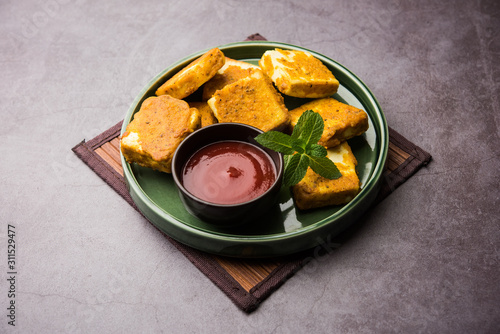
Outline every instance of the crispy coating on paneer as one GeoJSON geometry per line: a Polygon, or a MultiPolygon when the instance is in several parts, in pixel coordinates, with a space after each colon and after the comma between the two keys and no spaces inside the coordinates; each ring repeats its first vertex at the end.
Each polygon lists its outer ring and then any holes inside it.
{"type": "Polygon", "coordinates": [[[320,98],[330,96],[336,93],[339,86],[339,82],[328,68],[318,59],[308,52],[295,50],[288,50],[277,49],[265,51],[259,62],[259,65],[263,71],[274,83],[280,92],[286,95],[301,98],[320,98]]]}
{"type": "Polygon", "coordinates": [[[289,113],[284,103],[283,97],[277,92],[270,81],[261,72],[256,72],[250,76],[239,80],[226,86],[220,90],[216,91],[213,97],[207,101],[219,122],[237,122],[253,126],[263,131],[276,130],[284,130],[289,124],[289,113]]]}
{"type": "Polygon", "coordinates": [[[120,140],[122,154],[129,163],[136,163],[142,166],[152,168],[164,172],[170,173],[173,155],[180,142],[189,134],[199,128],[200,124],[200,114],[196,108],[190,108],[187,102],[172,97],[168,95],[164,95],[157,97],[149,97],[143,102],[139,111],[135,114],[133,119],[128,125],[120,140]]]}
{"type": "Polygon", "coordinates": [[[217,48],[213,48],[195,60],[178,72],[157,89],[156,94],[158,96],[166,94],[179,99],[185,98],[193,93],[206,82],[211,79],[224,64],[225,60],[224,54],[217,48]]]}
{"type": "Polygon", "coordinates": [[[255,65],[245,62],[233,59],[226,57],[225,64],[203,87],[202,100],[205,101],[211,98],[216,91],[231,83],[235,82],[240,79],[247,77],[257,71],[261,71],[259,67],[255,65]]]}
{"type": "Polygon", "coordinates": [[[304,210],[333,205],[341,205],[350,202],[358,193],[360,189],[360,182],[356,170],[357,161],[350,148],[347,141],[335,147],[328,149],[328,156],[336,165],[342,175],[340,178],[333,180],[327,179],[317,174],[309,168],[304,178],[297,184],[292,187],[292,191],[296,206],[300,209],[304,210]]]}
{"type": "Polygon", "coordinates": [[[322,116],[325,125],[323,135],[318,143],[326,147],[333,147],[351,138],[363,134],[368,128],[368,117],[365,111],[349,105],[340,102],[332,98],[323,98],[314,100],[290,111],[291,121],[291,126],[294,127],[302,113],[307,110],[312,110],[318,113],[322,116]]]}
{"type": "Polygon", "coordinates": [[[208,102],[188,102],[190,107],[198,109],[199,112],[201,116],[201,127],[204,127],[213,124],[218,123],[218,122],[214,115],[212,110],[207,103],[208,102]]]}

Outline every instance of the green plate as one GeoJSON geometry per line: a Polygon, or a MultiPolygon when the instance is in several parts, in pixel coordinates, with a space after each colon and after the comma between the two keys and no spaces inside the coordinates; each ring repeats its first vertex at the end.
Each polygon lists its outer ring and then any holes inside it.
{"type": "MultiPolygon", "coordinates": [[[[297,211],[288,190],[282,189],[279,203],[269,212],[265,213],[260,220],[242,227],[230,229],[211,225],[192,216],[185,209],[180,199],[171,175],[128,163],[121,157],[126,182],[133,200],[142,213],[159,229],[179,242],[200,250],[220,255],[247,258],[269,257],[287,255],[327,243],[336,235],[352,224],[369,208],[377,194],[388,149],[388,132],[385,118],[378,103],[372,93],[358,77],[338,63],[316,52],[292,45],[267,41],[230,43],[219,47],[227,57],[256,64],[265,51],[277,48],[309,51],[330,69],[341,84],[337,92],[333,97],[343,102],[365,110],[369,116],[369,129],[365,134],[348,141],[358,161],[357,171],[360,178],[362,190],[349,204],[306,211],[297,211]]],[[[158,87],[182,68],[208,50],[204,50],[178,61],[166,69],[151,81],[135,99],[125,117],[122,129],[122,134],[126,127],[147,97],[153,96],[158,87]]],[[[303,99],[285,97],[285,103],[290,110],[308,101],[303,99]]]]}

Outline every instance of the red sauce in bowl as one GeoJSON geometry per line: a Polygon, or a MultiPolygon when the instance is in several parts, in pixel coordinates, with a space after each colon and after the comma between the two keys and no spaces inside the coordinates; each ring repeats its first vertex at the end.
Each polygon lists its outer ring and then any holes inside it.
{"type": "Polygon", "coordinates": [[[186,163],[182,172],[182,184],[193,195],[208,202],[219,204],[236,204],[246,202],[263,194],[272,186],[276,179],[276,167],[269,155],[261,149],[251,144],[237,141],[222,141],[205,146],[193,154],[186,163]]]}

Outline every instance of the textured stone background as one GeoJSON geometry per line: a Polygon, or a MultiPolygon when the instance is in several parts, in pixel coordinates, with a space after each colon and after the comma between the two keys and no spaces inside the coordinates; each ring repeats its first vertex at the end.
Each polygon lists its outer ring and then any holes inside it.
{"type": "MultiPolygon", "coordinates": [[[[3,0],[0,4],[0,182],[0,253],[6,254],[7,224],[17,225],[17,327],[7,326],[7,279],[0,279],[0,331],[27,333],[102,333],[219,332],[292,333],[296,332],[373,333],[498,333],[500,329],[499,241],[500,189],[500,88],[500,4],[496,1],[411,1],[389,0],[363,1],[133,1],[53,0],[27,1],[3,0]],[[149,80],[174,61],[199,50],[241,40],[257,31],[270,40],[299,45],[322,53],[351,69],[369,86],[381,104],[390,125],[433,155],[433,161],[366,216],[358,232],[341,248],[300,271],[250,315],[243,314],[215,286],[70,151],[83,138],[89,139],[121,120],[134,97],[149,80]]],[[[0,277],[6,277],[6,255],[0,257],[0,277]]]]}

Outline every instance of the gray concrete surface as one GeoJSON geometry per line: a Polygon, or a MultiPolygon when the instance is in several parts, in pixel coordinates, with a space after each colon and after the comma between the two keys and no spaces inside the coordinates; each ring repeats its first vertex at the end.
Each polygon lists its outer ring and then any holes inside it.
{"type": "Polygon", "coordinates": [[[387,0],[365,1],[129,1],[57,0],[23,1],[5,0],[0,3],[0,181],[0,333],[306,333],[496,333],[500,332],[499,234],[500,6],[496,1],[413,1],[387,0]],[[358,232],[338,250],[300,271],[250,315],[240,312],[227,297],[70,151],[83,138],[89,139],[119,121],[142,86],[172,62],[198,50],[240,40],[257,31],[270,40],[295,44],[321,52],[351,69],[371,88],[384,110],[390,125],[433,155],[434,161],[368,214],[358,232]],[[15,284],[16,326],[8,325],[9,289],[7,259],[8,225],[15,226],[17,280],[15,284]]]}

